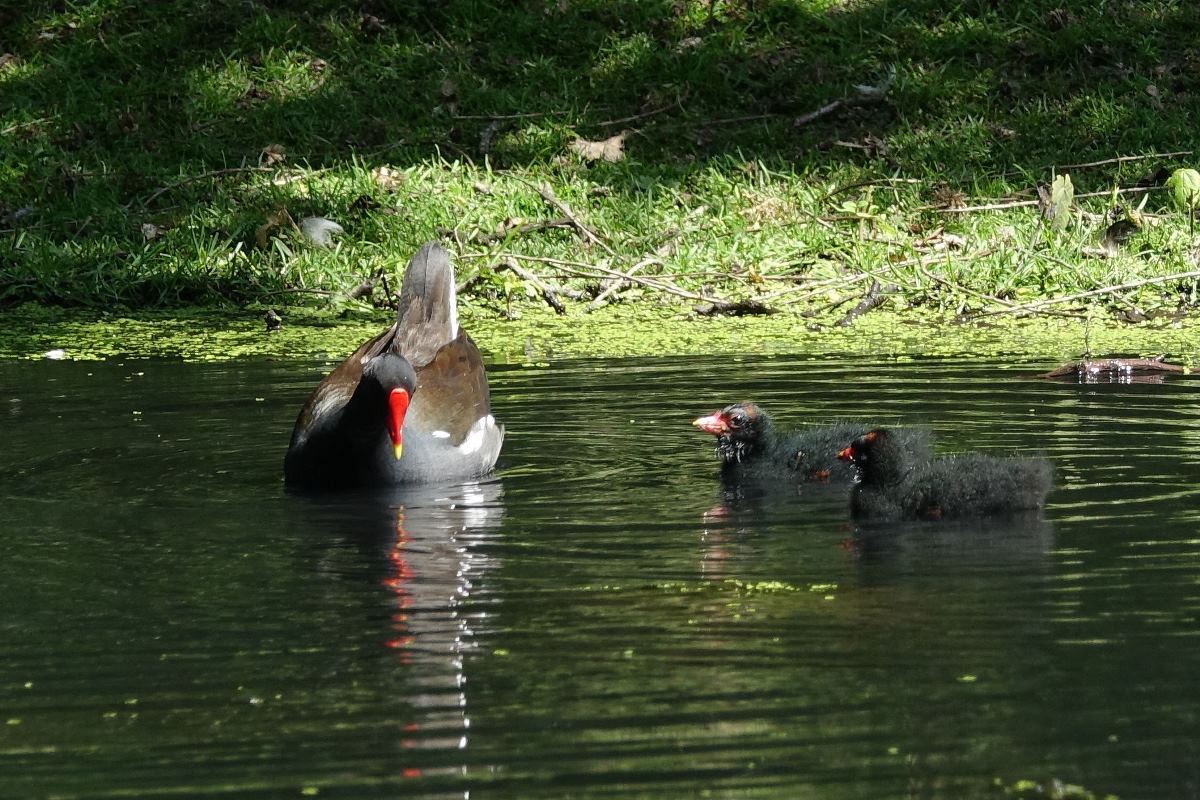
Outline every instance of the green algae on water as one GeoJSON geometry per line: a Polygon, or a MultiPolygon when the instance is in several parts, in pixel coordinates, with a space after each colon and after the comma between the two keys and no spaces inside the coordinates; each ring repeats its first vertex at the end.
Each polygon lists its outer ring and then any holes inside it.
{"type": "MultiPolygon", "coordinates": [[[[987,357],[1012,360],[1016,368],[1078,359],[1084,351],[1084,325],[1077,320],[1057,318],[997,319],[986,324],[962,324],[941,318],[905,313],[878,312],[861,317],[853,327],[814,326],[810,320],[783,315],[749,318],[706,318],[672,307],[614,306],[592,314],[577,312],[562,316],[537,308],[526,309],[519,319],[509,319],[471,306],[462,309],[462,323],[492,363],[544,364],[556,359],[739,354],[807,354],[815,356],[891,358],[898,362],[925,357],[987,357]]],[[[279,331],[267,332],[260,309],[241,312],[200,310],[184,314],[142,313],[127,316],[69,313],[26,305],[0,316],[0,359],[43,358],[54,350],[54,356],[72,360],[166,357],[190,361],[225,361],[239,359],[341,360],[365,340],[383,330],[392,321],[386,312],[346,315],[290,310],[279,331]]],[[[1126,325],[1114,322],[1092,327],[1087,340],[1093,353],[1149,356],[1165,354],[1175,361],[1191,365],[1200,349],[1200,327],[1189,319],[1162,325],[1126,325]]]]}

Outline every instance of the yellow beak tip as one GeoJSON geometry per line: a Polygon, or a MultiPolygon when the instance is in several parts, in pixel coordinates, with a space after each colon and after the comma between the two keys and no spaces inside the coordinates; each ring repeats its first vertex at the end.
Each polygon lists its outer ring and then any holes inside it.
{"type": "Polygon", "coordinates": [[[394,455],[397,460],[400,460],[402,456],[402,444],[394,444],[394,455]]]}

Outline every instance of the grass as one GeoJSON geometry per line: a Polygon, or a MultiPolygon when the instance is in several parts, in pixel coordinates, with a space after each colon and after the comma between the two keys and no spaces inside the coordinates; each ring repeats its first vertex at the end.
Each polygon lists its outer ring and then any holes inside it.
{"type": "Polygon", "coordinates": [[[990,2],[775,0],[538,0],[411,3],[81,0],[25,3],[0,15],[0,306],[29,302],[98,309],[289,305],[346,307],[387,302],[383,282],[359,300],[354,288],[376,275],[394,276],[419,243],[441,235],[455,254],[472,303],[507,315],[541,299],[539,281],[589,303],[611,276],[641,263],[637,284],[612,296],[615,301],[650,304],[748,300],[829,323],[843,316],[877,282],[892,307],[977,314],[1057,300],[1042,310],[1080,314],[1091,305],[1132,320],[1185,313],[1198,298],[1195,273],[1200,238],[1161,191],[1113,197],[1114,188],[1161,184],[1161,170],[1200,163],[1200,155],[1145,157],[1191,150],[1200,109],[1200,7],[1188,2],[990,2]],[[971,212],[956,207],[1036,199],[1036,186],[1069,172],[1079,197],[1063,230],[1046,226],[1033,206],[971,212]],[[1097,252],[1115,205],[1134,206],[1147,201],[1133,236],[1107,258],[1097,252]],[[346,228],[330,250],[309,245],[292,224],[307,216],[327,216],[346,228]],[[596,237],[595,243],[570,225],[497,234],[515,224],[564,218],[539,190],[545,184],[596,237]],[[588,160],[574,143],[601,141],[625,132],[618,160],[588,160]],[[883,100],[862,102],[856,84],[876,85],[895,70],[883,100]],[[852,99],[829,114],[807,116],[841,97],[852,99]]]}

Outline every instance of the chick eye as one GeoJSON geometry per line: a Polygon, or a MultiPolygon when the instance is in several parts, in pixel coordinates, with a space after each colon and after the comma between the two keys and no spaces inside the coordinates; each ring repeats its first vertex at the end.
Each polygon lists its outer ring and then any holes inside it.
{"type": "Polygon", "coordinates": [[[741,412],[736,412],[730,415],[730,423],[736,427],[740,427],[746,424],[747,420],[747,416],[741,412]]]}

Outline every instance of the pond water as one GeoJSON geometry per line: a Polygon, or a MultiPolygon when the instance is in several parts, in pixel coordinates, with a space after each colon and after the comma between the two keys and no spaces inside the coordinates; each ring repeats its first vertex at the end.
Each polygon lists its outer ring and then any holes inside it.
{"type": "Polygon", "coordinates": [[[497,366],[491,370],[496,415],[510,431],[497,476],[478,484],[314,498],[285,494],[279,470],[294,415],[324,368],[318,363],[0,363],[0,498],[4,506],[0,579],[0,795],[7,797],[205,797],[738,798],[991,797],[1016,780],[1062,781],[1126,797],[1200,797],[1200,683],[1196,679],[1200,606],[1199,385],[1186,377],[1155,385],[1072,385],[1029,378],[1046,364],[752,357],[558,362],[539,367],[497,366]],[[836,416],[931,425],[943,450],[1044,451],[1059,476],[1045,514],[1005,521],[857,529],[848,523],[844,487],[734,499],[719,487],[711,439],[688,426],[694,416],[741,398],[772,408],[783,427],[836,416]]]}

